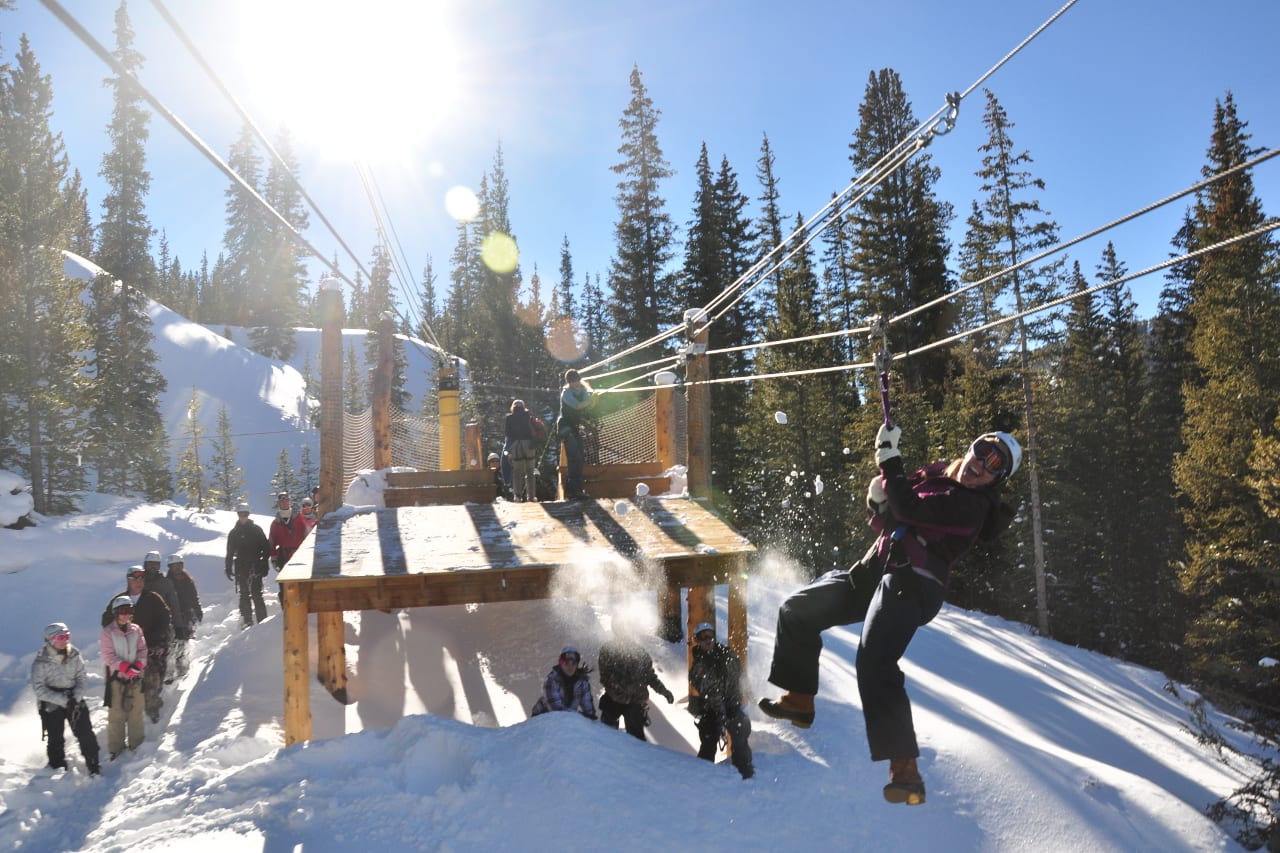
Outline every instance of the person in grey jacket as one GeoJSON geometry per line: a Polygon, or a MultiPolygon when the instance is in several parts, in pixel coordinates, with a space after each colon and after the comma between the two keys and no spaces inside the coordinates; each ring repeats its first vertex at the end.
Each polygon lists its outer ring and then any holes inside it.
{"type": "Polygon", "coordinates": [[[44,629],[44,644],[32,660],[31,683],[36,697],[44,735],[49,769],[66,769],[65,744],[65,725],[69,724],[91,776],[100,774],[99,747],[85,699],[86,666],[79,650],[70,643],[70,631],[65,623],[53,622],[44,629]]]}

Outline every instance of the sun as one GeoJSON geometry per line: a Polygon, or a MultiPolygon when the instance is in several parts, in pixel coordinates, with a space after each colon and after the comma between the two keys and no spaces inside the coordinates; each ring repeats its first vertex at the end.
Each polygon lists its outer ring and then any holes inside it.
{"type": "Polygon", "coordinates": [[[287,127],[297,144],[336,159],[377,159],[402,153],[449,125],[458,112],[463,86],[463,50],[447,3],[394,0],[258,0],[241,6],[239,61],[252,93],[255,122],[272,134],[281,124],[287,127]]]}

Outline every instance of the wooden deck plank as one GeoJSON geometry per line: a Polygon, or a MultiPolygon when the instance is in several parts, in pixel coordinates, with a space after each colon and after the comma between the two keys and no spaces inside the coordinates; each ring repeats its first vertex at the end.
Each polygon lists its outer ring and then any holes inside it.
{"type": "Polygon", "coordinates": [[[594,548],[612,551],[627,558],[668,564],[675,574],[701,576],[720,573],[733,556],[755,552],[754,546],[696,500],[684,498],[649,499],[623,502],[629,511],[618,514],[615,501],[593,500],[571,502],[475,504],[393,508],[327,516],[314,531],[312,556],[303,548],[277,578],[283,583],[443,573],[484,572],[579,564],[594,548]]]}

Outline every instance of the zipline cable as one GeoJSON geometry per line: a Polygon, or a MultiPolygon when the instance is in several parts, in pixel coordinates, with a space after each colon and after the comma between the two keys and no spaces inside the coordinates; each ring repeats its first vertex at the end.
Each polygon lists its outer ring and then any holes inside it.
{"type": "Polygon", "coordinates": [[[354,287],[354,283],[340,269],[336,264],[325,257],[281,214],[227,164],[192,130],[157,98],[75,19],[55,0],[39,1],[116,73],[122,81],[127,81],[153,108],[214,165],[262,206],[286,231],[296,242],[300,244],[329,269],[332,275],[354,287]]]}

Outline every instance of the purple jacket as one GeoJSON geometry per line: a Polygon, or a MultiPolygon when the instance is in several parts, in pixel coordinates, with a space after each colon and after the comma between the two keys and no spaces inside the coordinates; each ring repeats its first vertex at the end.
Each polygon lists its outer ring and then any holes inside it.
{"type": "Polygon", "coordinates": [[[972,547],[999,500],[994,488],[971,489],[944,475],[949,462],[936,462],[907,476],[901,457],[893,457],[881,465],[889,509],[881,515],[869,510],[869,524],[880,536],[877,542],[877,554],[887,564],[903,561],[935,578],[945,587],[948,583],[952,565],[972,547]]]}

